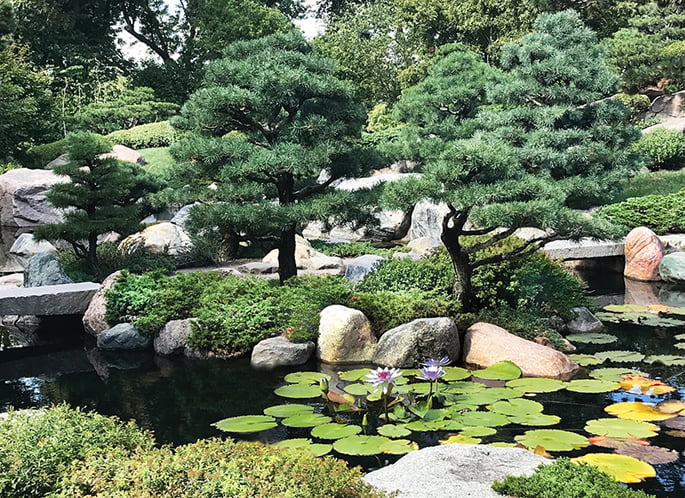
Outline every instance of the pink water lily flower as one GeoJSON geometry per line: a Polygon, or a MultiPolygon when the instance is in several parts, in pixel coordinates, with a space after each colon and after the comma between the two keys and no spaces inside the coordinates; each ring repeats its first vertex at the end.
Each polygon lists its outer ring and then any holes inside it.
{"type": "Polygon", "coordinates": [[[403,372],[396,368],[383,368],[379,367],[376,371],[372,370],[366,376],[365,382],[373,383],[374,388],[375,387],[382,384],[394,384],[396,379],[402,376],[403,372]]]}

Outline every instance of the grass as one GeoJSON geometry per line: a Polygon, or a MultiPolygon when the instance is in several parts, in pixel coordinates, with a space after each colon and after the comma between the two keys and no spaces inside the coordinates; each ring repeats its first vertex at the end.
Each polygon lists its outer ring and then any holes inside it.
{"type": "Polygon", "coordinates": [[[169,147],[159,147],[157,148],[147,148],[138,150],[145,158],[146,162],[145,169],[150,172],[159,175],[163,175],[168,171],[176,164],[169,152],[169,147]]]}
{"type": "Polygon", "coordinates": [[[611,204],[621,202],[632,197],[641,197],[654,194],[659,195],[665,195],[677,192],[685,187],[685,167],[684,169],[673,171],[658,171],[640,174],[625,180],[623,187],[623,191],[614,197],[609,203],[611,204]]]}

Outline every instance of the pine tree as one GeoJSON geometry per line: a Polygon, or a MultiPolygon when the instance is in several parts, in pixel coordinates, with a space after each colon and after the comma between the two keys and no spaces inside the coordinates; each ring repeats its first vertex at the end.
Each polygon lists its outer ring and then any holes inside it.
{"type": "Polygon", "coordinates": [[[77,255],[85,259],[93,276],[98,276],[97,240],[99,235],[113,231],[125,236],[142,229],[139,222],[142,208],[139,201],[148,193],[158,190],[160,185],[137,164],[119,161],[110,157],[104,158],[100,156],[111,151],[111,144],[96,134],[81,132],[67,136],[65,148],[69,156],[69,161],[63,165],[56,166],[53,171],[59,175],[68,176],[70,181],[52,186],[46,197],[53,206],[64,209],[63,222],[39,226],[33,236],[38,240],[64,240],[71,244],[77,255]]]}
{"type": "MultiPolygon", "coordinates": [[[[534,32],[505,47],[501,58],[506,74],[488,85],[486,105],[480,107],[475,117],[473,107],[463,107],[451,119],[446,111],[429,116],[419,108],[412,112],[411,105],[422,102],[409,91],[403,98],[404,114],[419,140],[418,156],[423,162],[423,176],[387,186],[385,197],[390,206],[397,207],[423,199],[446,203],[450,210],[443,220],[442,240],[451,257],[456,277],[452,295],[468,309],[472,304],[471,276],[475,267],[527,256],[549,241],[584,236],[607,236],[610,228],[574,209],[600,202],[617,189],[620,181],[641,167],[641,158],[629,151],[629,145],[641,135],[628,123],[628,111],[619,101],[602,98],[612,94],[617,78],[606,67],[594,33],[584,26],[575,12],[540,15],[535,23],[534,32]],[[535,227],[545,230],[546,234],[521,243],[512,251],[481,257],[475,255],[492,248],[522,227],[535,227]]],[[[465,75],[488,74],[482,62],[463,54],[444,59],[455,63],[451,73],[436,63],[423,85],[426,99],[450,95],[450,91],[437,91],[462,86],[465,75]]],[[[456,109],[450,100],[432,104],[434,109],[456,109]]],[[[480,94],[472,84],[470,92],[477,105],[480,94]]]]}
{"type": "Polygon", "coordinates": [[[282,282],[297,273],[295,258],[295,233],[311,220],[343,219],[354,212],[359,213],[359,195],[334,190],[330,184],[344,176],[358,176],[366,170],[369,156],[354,146],[354,140],[359,136],[364,114],[353,98],[352,85],[333,76],[331,61],[314,55],[299,31],[231,44],[225,52],[225,57],[209,65],[203,87],[188,100],[175,124],[191,133],[172,150],[181,166],[175,179],[178,183],[177,196],[202,202],[192,209],[190,221],[196,232],[211,230],[230,235],[232,239],[266,240],[274,243],[279,250],[279,275],[282,282]]]}

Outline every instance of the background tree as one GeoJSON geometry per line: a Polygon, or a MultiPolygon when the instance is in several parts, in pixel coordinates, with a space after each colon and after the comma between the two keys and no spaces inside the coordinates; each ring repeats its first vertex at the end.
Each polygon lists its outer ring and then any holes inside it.
{"type": "Polygon", "coordinates": [[[111,144],[101,137],[92,133],[82,132],[69,135],[66,139],[66,149],[70,158],[66,164],[54,167],[55,174],[69,176],[69,182],[54,185],[46,196],[53,206],[65,209],[62,223],[40,225],[33,235],[38,240],[64,240],[70,243],[77,255],[85,259],[92,274],[99,277],[98,261],[96,249],[98,236],[113,231],[125,236],[140,230],[141,200],[146,194],[158,190],[159,184],[136,164],[100,157],[111,150],[111,144]]]}
{"type": "MultiPolygon", "coordinates": [[[[491,107],[482,107],[473,121],[465,120],[471,128],[470,137],[453,140],[452,127],[445,128],[442,119],[449,119],[450,102],[444,102],[445,113],[431,115],[410,107],[404,112],[411,126],[419,128],[420,134],[434,133],[437,139],[423,155],[423,177],[387,185],[386,198],[391,206],[399,207],[423,199],[446,203],[449,210],[443,220],[442,240],[450,255],[455,273],[454,295],[468,310],[472,305],[471,275],[476,267],[527,256],[552,239],[605,236],[612,231],[572,208],[602,200],[617,188],[621,179],[637,171],[641,165],[640,157],[628,152],[630,144],[641,135],[628,122],[628,110],[617,100],[599,100],[614,92],[616,76],[607,69],[593,32],[584,26],[576,13],[568,12],[540,15],[534,25],[534,32],[505,47],[501,60],[507,72],[505,78],[490,85],[487,94],[491,107]],[[535,227],[545,230],[545,234],[523,242],[510,251],[479,257],[485,250],[491,250],[521,227],[535,227]]],[[[435,63],[425,84],[428,91],[462,83],[448,72],[441,73],[435,63]]],[[[482,62],[462,56],[461,65],[455,66],[452,74],[488,73],[482,62]]],[[[458,106],[453,119],[462,120],[470,114],[467,106],[462,112],[458,106]]],[[[421,106],[421,99],[414,98],[415,105],[421,106]]]]}
{"type": "Polygon", "coordinates": [[[296,274],[295,253],[295,233],[311,220],[341,219],[357,206],[352,194],[333,190],[330,185],[340,177],[359,175],[365,170],[364,154],[354,147],[353,140],[359,136],[364,114],[354,101],[352,85],[333,77],[331,61],[313,55],[310,46],[297,31],[239,43],[227,47],[225,58],[209,64],[203,86],[186,103],[176,124],[193,133],[176,144],[172,152],[181,165],[176,178],[180,187],[175,191],[186,199],[199,199],[203,204],[192,209],[190,223],[195,229],[208,230],[215,226],[220,232],[253,239],[271,240],[279,250],[279,274],[282,281],[296,274]],[[325,179],[317,181],[323,169],[326,173],[325,179]]]}

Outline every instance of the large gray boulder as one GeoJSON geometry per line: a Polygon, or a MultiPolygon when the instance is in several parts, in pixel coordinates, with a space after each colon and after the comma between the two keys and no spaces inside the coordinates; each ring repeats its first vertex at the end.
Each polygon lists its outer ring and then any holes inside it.
{"type": "Polygon", "coordinates": [[[69,177],[59,176],[48,170],[20,169],[14,169],[0,175],[0,224],[4,227],[17,227],[22,228],[33,227],[44,224],[62,222],[62,216],[61,211],[49,205],[46,199],[47,192],[55,184],[67,182],[69,177]]]}
{"type": "Polygon", "coordinates": [[[74,283],[64,272],[54,254],[47,252],[43,252],[30,257],[25,268],[24,277],[24,287],[32,287],[47,286],[74,283]]]}
{"type": "Polygon", "coordinates": [[[303,343],[293,343],[283,336],[278,336],[260,341],[253,349],[251,357],[251,365],[256,368],[270,369],[281,366],[291,366],[304,364],[309,360],[315,348],[315,344],[310,341],[303,343]]]}
{"type": "Polygon", "coordinates": [[[157,354],[168,356],[178,354],[184,354],[188,348],[187,340],[192,331],[192,319],[185,319],[181,320],[172,320],[165,325],[154,340],[153,345],[154,349],[157,354]]]}
{"type": "Polygon", "coordinates": [[[658,269],[659,274],[664,281],[675,284],[681,285],[685,284],[685,252],[673,252],[675,253],[668,254],[664,256],[659,264],[658,269]]]}
{"type": "Polygon", "coordinates": [[[371,329],[368,319],[361,311],[338,305],[332,305],[323,309],[320,315],[319,335],[317,351],[318,360],[328,363],[341,364],[364,363],[371,361],[375,351],[377,340],[371,329]]]}
{"type": "Polygon", "coordinates": [[[345,278],[353,284],[363,280],[364,277],[380,264],[385,258],[375,255],[366,254],[348,261],[345,270],[345,278]]]}
{"type": "Polygon", "coordinates": [[[171,223],[179,226],[185,230],[187,229],[186,225],[190,215],[191,209],[195,206],[200,204],[198,203],[195,203],[182,206],[170,220],[171,223]]]}
{"type": "Polygon", "coordinates": [[[373,363],[383,366],[392,367],[413,368],[430,358],[441,358],[447,356],[454,362],[460,358],[460,341],[457,328],[453,320],[446,318],[421,318],[387,331],[380,338],[373,359],[373,363]]]}
{"type": "Polygon", "coordinates": [[[438,496],[446,497],[503,498],[491,488],[493,481],[501,480],[508,475],[520,476],[532,474],[539,465],[552,463],[552,461],[521,448],[502,448],[485,445],[450,444],[430,447],[408,453],[395,463],[367,474],[363,479],[368,483],[389,492],[398,491],[399,498],[434,498],[438,496]]]}
{"type": "Polygon", "coordinates": [[[586,307],[576,307],[571,310],[577,314],[577,317],[567,323],[565,328],[566,332],[571,334],[588,333],[599,329],[603,327],[602,322],[595,317],[586,307]]]}
{"type": "Polygon", "coordinates": [[[179,255],[184,253],[192,247],[192,242],[187,232],[179,226],[168,222],[163,222],[149,226],[142,231],[127,237],[119,244],[119,249],[126,252],[131,253],[140,250],[150,254],[160,254],[179,255]]]}
{"type": "Polygon", "coordinates": [[[151,344],[151,337],[138,331],[131,323],[122,323],[101,332],[97,337],[97,347],[104,350],[131,350],[146,349],[151,344]]]}
{"type": "Polygon", "coordinates": [[[29,258],[39,253],[44,252],[54,253],[58,249],[48,241],[35,241],[32,234],[28,233],[22,233],[15,241],[11,247],[9,252],[24,269],[27,266],[29,258]]]}
{"type": "Polygon", "coordinates": [[[112,327],[105,321],[106,305],[105,293],[115,284],[117,279],[122,271],[117,271],[108,276],[102,283],[100,287],[91,300],[87,309],[84,314],[82,321],[86,332],[94,336],[112,327]]]}
{"type": "Polygon", "coordinates": [[[416,239],[425,237],[429,237],[437,243],[441,240],[443,218],[449,211],[447,205],[443,203],[437,204],[427,201],[418,202],[413,210],[409,232],[410,239],[416,239]]]}

